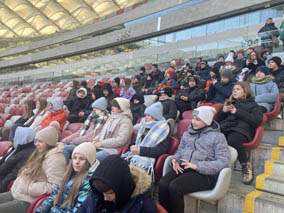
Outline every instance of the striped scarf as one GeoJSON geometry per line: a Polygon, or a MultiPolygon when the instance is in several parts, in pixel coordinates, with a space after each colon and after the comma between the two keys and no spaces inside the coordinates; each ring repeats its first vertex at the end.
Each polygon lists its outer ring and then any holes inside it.
{"type": "Polygon", "coordinates": [[[105,110],[95,110],[97,111],[92,111],[91,113],[85,121],[83,126],[80,132],[80,136],[84,136],[88,129],[89,129],[91,121],[93,120],[94,124],[93,128],[93,132],[95,133],[97,129],[101,127],[106,121],[109,117],[109,113],[105,110]]]}
{"type": "MultiPolygon", "coordinates": [[[[144,117],[141,121],[141,125],[138,131],[136,139],[135,144],[136,145],[143,147],[154,147],[166,139],[169,133],[169,126],[166,120],[165,119],[158,121],[157,121],[146,122],[144,117]],[[142,141],[142,138],[143,134],[146,129],[149,129],[148,133],[147,133],[143,139],[142,141]]],[[[128,152],[121,156],[127,160],[130,160],[130,164],[145,169],[149,174],[153,175],[154,171],[154,166],[155,160],[154,158],[139,156],[141,155],[133,155],[132,152],[128,151],[128,152]]]]}

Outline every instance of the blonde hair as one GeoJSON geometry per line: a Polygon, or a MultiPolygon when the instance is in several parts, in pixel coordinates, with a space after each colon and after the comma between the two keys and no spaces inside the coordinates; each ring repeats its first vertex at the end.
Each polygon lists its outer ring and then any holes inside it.
{"type": "MultiPolygon", "coordinates": [[[[78,195],[79,192],[83,182],[86,178],[88,174],[89,168],[91,167],[90,163],[86,160],[83,168],[81,171],[76,173],[74,179],[74,180],[68,193],[67,197],[65,201],[65,202],[59,207],[64,208],[68,206],[71,206],[74,201],[78,195]]],[[[71,175],[75,173],[72,163],[73,160],[72,159],[67,168],[67,170],[61,183],[59,191],[53,203],[54,206],[58,204],[61,201],[63,193],[64,188],[70,179],[71,175]]]]}
{"type": "MultiPolygon", "coordinates": [[[[233,88],[237,85],[239,86],[244,90],[245,96],[243,99],[253,99],[254,97],[254,92],[252,91],[250,86],[248,82],[236,82],[233,87],[233,88]]],[[[231,95],[228,100],[228,101],[232,101],[235,100],[232,95],[231,95]]]]}
{"type": "Polygon", "coordinates": [[[43,162],[48,151],[55,147],[49,146],[47,143],[47,148],[46,150],[42,152],[38,152],[38,151],[36,148],[33,152],[29,158],[26,163],[20,170],[18,173],[18,176],[22,174],[23,174],[26,179],[30,179],[34,181],[36,181],[38,177],[42,175],[44,172],[42,166],[43,162]]]}

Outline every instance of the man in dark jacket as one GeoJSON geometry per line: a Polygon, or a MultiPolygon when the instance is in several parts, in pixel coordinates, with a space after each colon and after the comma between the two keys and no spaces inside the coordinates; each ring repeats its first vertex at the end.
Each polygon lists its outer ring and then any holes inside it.
{"type": "Polygon", "coordinates": [[[174,100],[170,99],[170,98],[172,95],[172,89],[170,88],[165,88],[161,90],[159,99],[163,106],[163,116],[166,120],[171,118],[175,120],[177,116],[177,106],[174,100]]]}
{"type": "Polygon", "coordinates": [[[208,65],[207,60],[206,62],[205,60],[201,62],[200,69],[197,70],[197,72],[200,77],[200,79],[205,81],[210,80],[210,67],[208,65]]]}
{"type": "Polygon", "coordinates": [[[154,80],[159,82],[160,84],[161,82],[164,78],[163,73],[158,69],[158,65],[157,64],[153,64],[151,68],[152,68],[152,72],[150,73],[153,79],[154,80]]]}
{"type": "Polygon", "coordinates": [[[272,52],[272,38],[273,36],[277,37],[279,36],[279,32],[278,29],[273,22],[273,20],[272,18],[268,18],[265,24],[258,32],[258,36],[262,38],[261,39],[262,46],[264,49],[267,48],[271,50],[272,52]]]}
{"type": "Polygon", "coordinates": [[[225,100],[229,98],[232,93],[232,89],[234,84],[233,78],[232,71],[228,69],[225,69],[225,70],[221,72],[221,82],[219,82],[215,79],[212,80],[212,82],[209,87],[207,94],[207,101],[212,103],[215,104],[222,104],[226,101],[225,100]]]}
{"type": "Polygon", "coordinates": [[[220,68],[225,65],[225,59],[224,55],[219,55],[217,59],[217,61],[213,66],[212,72],[213,72],[218,80],[220,77],[220,68]]]}
{"type": "Polygon", "coordinates": [[[276,57],[272,57],[269,61],[269,66],[272,72],[272,74],[274,77],[274,82],[277,84],[279,91],[283,93],[284,91],[284,67],[281,65],[282,61],[280,57],[274,56],[276,57]]]}
{"type": "Polygon", "coordinates": [[[200,86],[198,76],[190,76],[188,80],[188,87],[184,89],[181,89],[179,93],[176,96],[176,103],[178,108],[180,112],[180,118],[182,118],[182,114],[183,112],[188,110],[192,110],[196,108],[199,101],[203,101],[205,99],[205,95],[204,91],[200,86]]]}

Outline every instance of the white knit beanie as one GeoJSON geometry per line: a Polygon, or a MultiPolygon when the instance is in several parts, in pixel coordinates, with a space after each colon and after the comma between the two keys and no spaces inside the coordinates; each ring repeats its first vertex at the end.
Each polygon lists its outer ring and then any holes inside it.
{"type": "Polygon", "coordinates": [[[130,109],[130,101],[128,99],[124,98],[119,97],[121,98],[117,98],[113,99],[116,100],[120,107],[120,108],[123,112],[129,109],[130,109]]]}
{"type": "Polygon", "coordinates": [[[213,120],[214,116],[214,115],[216,112],[215,108],[208,106],[203,106],[199,107],[195,109],[194,110],[192,115],[198,117],[200,119],[209,126],[209,124],[210,126],[213,120]]]}
{"type": "Polygon", "coordinates": [[[87,159],[90,164],[90,165],[94,165],[93,164],[96,160],[96,149],[94,145],[90,142],[86,142],[82,143],[75,148],[72,153],[72,159],[73,157],[76,153],[78,153],[84,155],[87,159]]]}
{"type": "Polygon", "coordinates": [[[56,121],[52,121],[47,127],[41,130],[36,134],[35,139],[38,140],[39,140],[51,146],[56,146],[57,140],[58,142],[59,134],[58,129],[60,128],[60,124],[56,121]]]}

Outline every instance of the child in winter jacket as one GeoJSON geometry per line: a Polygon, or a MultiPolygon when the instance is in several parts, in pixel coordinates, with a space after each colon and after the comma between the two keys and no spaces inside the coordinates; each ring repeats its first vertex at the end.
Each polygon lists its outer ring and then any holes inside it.
{"type": "Polygon", "coordinates": [[[145,116],[140,123],[135,125],[133,130],[137,132],[137,136],[135,141],[129,145],[129,151],[121,156],[126,159],[130,162],[130,165],[134,165],[141,168],[146,170],[149,174],[153,175],[155,161],[159,156],[166,153],[169,147],[169,138],[168,138],[170,130],[169,126],[167,122],[163,116],[163,107],[161,103],[157,102],[146,108],[145,112],[145,116]]]}
{"type": "Polygon", "coordinates": [[[111,103],[112,107],[111,108],[112,111],[110,117],[107,121],[103,127],[101,132],[95,137],[93,143],[97,149],[97,158],[100,162],[109,155],[114,154],[118,154],[119,149],[129,143],[131,138],[133,126],[132,123],[132,114],[130,108],[130,101],[124,98],[115,98],[111,103]]]}
{"type": "Polygon", "coordinates": [[[89,180],[93,174],[94,169],[96,168],[99,163],[96,159],[96,151],[95,146],[91,143],[87,142],[81,144],[75,148],[72,154],[72,160],[69,164],[67,168],[66,172],[61,183],[54,189],[52,193],[42,204],[35,212],[38,213],[45,213],[76,212],[80,206],[86,199],[91,189],[89,182],[89,180]],[[89,170],[92,166],[92,171],[89,170]]]}
{"type": "Polygon", "coordinates": [[[127,213],[157,213],[155,202],[152,198],[150,189],[151,185],[151,178],[144,170],[134,166],[128,166],[127,162],[118,156],[116,155],[110,155],[99,165],[90,181],[92,188],[92,192],[87,199],[81,206],[78,212],[81,213],[103,212],[108,213],[120,212],[127,213]]]}
{"type": "Polygon", "coordinates": [[[213,121],[215,110],[213,107],[207,106],[203,106],[194,110],[191,126],[189,128],[183,135],[179,146],[174,156],[168,157],[164,166],[167,167],[168,173],[160,180],[159,187],[159,199],[161,204],[166,208],[169,213],[184,213],[184,195],[190,193],[211,189],[215,186],[219,172],[224,168],[229,167],[229,152],[226,140],[224,136],[220,131],[219,125],[213,121]]]}
{"type": "Polygon", "coordinates": [[[66,114],[64,110],[63,109],[63,102],[62,98],[58,97],[52,100],[49,106],[49,109],[50,113],[43,119],[41,123],[41,127],[44,128],[48,126],[52,121],[56,121],[59,123],[60,127],[59,126],[59,131],[63,131],[62,130],[66,122],[66,114]]]}
{"type": "Polygon", "coordinates": [[[37,142],[35,151],[31,155],[26,164],[20,170],[17,178],[13,184],[11,191],[0,194],[0,212],[27,212],[28,208],[35,198],[43,194],[50,194],[57,185],[62,180],[66,167],[66,161],[62,153],[63,149],[63,144],[57,143],[58,139],[58,135],[59,123],[55,121],[52,121],[49,126],[41,130],[36,134],[35,138],[37,142]]]}
{"type": "Polygon", "coordinates": [[[255,100],[258,105],[261,106],[262,110],[263,113],[272,111],[274,107],[275,102],[278,100],[279,96],[279,91],[277,85],[277,84],[272,81],[274,78],[270,73],[269,69],[265,66],[259,66],[256,70],[256,76],[252,79],[252,83],[250,83],[250,86],[255,96],[255,100]]]}
{"type": "Polygon", "coordinates": [[[257,104],[254,99],[254,95],[252,90],[247,82],[237,82],[233,88],[232,96],[225,102],[223,108],[219,110],[215,120],[220,124],[221,131],[226,137],[228,144],[236,149],[238,153],[238,159],[242,167],[243,183],[250,184],[253,179],[253,175],[252,166],[248,160],[245,149],[243,144],[252,140],[255,134],[257,127],[261,124],[263,117],[261,109],[257,104]]]}
{"type": "Polygon", "coordinates": [[[23,166],[33,151],[35,147],[33,142],[34,140],[35,135],[32,129],[23,127],[18,127],[16,131],[13,144],[13,148],[0,160],[0,193],[5,192],[7,188],[7,187],[12,180],[16,179],[19,169],[23,166]]]}

